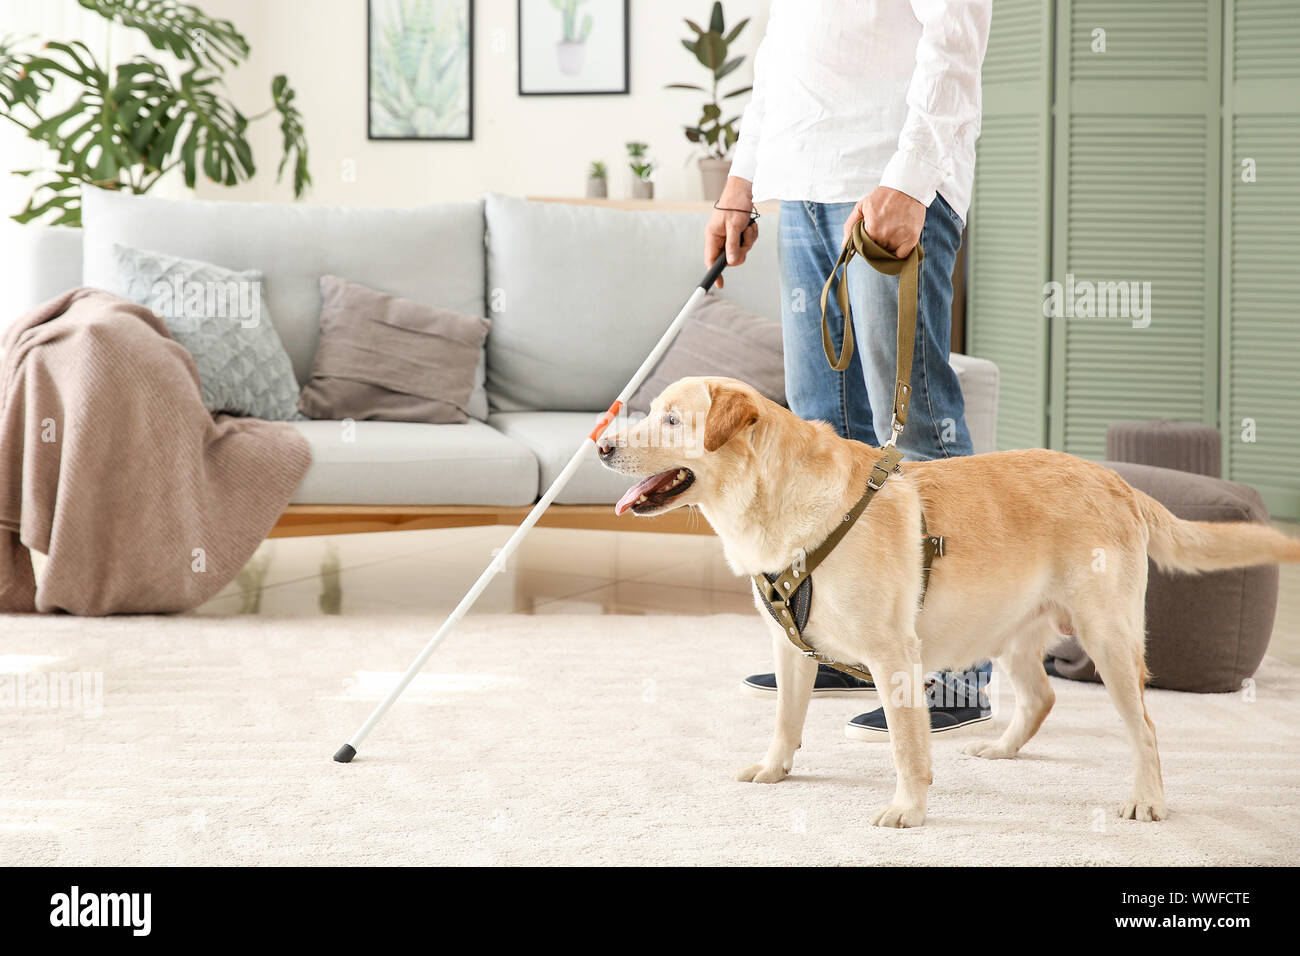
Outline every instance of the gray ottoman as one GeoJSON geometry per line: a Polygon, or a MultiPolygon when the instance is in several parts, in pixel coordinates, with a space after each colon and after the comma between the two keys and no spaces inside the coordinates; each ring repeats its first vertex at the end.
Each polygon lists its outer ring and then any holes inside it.
{"type": "MultiPolygon", "coordinates": [[[[1272,633],[1279,587],[1279,567],[1270,565],[1199,575],[1166,575],[1151,565],[1146,605],[1147,631],[1146,657],[1153,687],[1206,693],[1238,691],[1244,679],[1253,675],[1265,654],[1272,633]]],[[[1119,473],[1130,485],[1154,497],[1181,519],[1209,521],[1270,521],[1259,492],[1246,485],[1168,469],[1128,463],[1101,462],[1119,473]]],[[[1074,638],[1066,638],[1048,650],[1048,672],[1078,680],[1099,681],[1091,661],[1074,638]]]]}
{"type": "Polygon", "coordinates": [[[1222,440],[1218,429],[1199,423],[1167,420],[1118,422],[1108,427],[1106,435],[1106,458],[1113,462],[1125,462],[1173,469],[1217,478],[1221,476],[1222,440]]]}

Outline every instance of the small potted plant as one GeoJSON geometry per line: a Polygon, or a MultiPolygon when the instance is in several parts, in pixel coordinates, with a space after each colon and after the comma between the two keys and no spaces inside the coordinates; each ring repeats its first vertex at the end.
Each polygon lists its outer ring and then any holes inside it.
{"type": "Polygon", "coordinates": [[[604,162],[597,160],[590,164],[586,186],[586,197],[591,198],[604,198],[608,196],[607,175],[607,168],[604,162]]]}
{"type": "Polygon", "coordinates": [[[648,156],[648,144],[637,142],[628,142],[626,146],[629,158],[629,167],[633,173],[632,192],[632,199],[654,199],[654,184],[652,178],[656,163],[648,156]]]}
{"type": "Polygon", "coordinates": [[[722,102],[750,92],[750,85],[738,88],[719,96],[719,82],[743,64],[744,55],[728,58],[729,48],[750,21],[746,17],[729,30],[726,26],[721,2],[715,2],[712,7],[709,29],[704,29],[689,19],[684,20],[694,36],[681,40],[683,44],[710,73],[710,86],[706,88],[695,84],[680,83],[670,84],[668,88],[685,89],[705,93],[708,97],[699,120],[693,125],[685,125],[685,135],[690,142],[702,148],[704,154],[698,161],[705,198],[714,202],[720,196],[730,171],[730,153],[738,138],[738,113],[724,120],[722,102]]]}
{"type": "Polygon", "coordinates": [[[563,29],[562,38],[556,44],[558,66],[562,74],[570,76],[580,73],[584,62],[585,44],[591,32],[592,26],[592,17],[590,13],[583,16],[580,26],[577,18],[578,8],[588,0],[551,0],[552,6],[561,13],[563,20],[563,29]]]}

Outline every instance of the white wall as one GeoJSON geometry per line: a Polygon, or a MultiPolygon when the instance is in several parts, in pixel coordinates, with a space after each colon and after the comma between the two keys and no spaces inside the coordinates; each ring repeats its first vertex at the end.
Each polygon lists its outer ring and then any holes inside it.
{"type": "MultiPolygon", "coordinates": [[[[366,4],[361,0],[192,0],[210,15],[231,19],[249,40],[253,56],[228,78],[231,95],[249,116],[269,106],[269,82],[276,73],[288,74],[305,117],[314,185],[306,201],[330,204],[396,205],[479,196],[488,189],[521,195],[581,195],[589,162],[599,158],[609,165],[611,196],[626,196],[631,188],[622,145],[632,138],[648,142],[660,166],[655,181],[658,198],[699,199],[699,176],[680,126],[698,119],[699,93],[663,89],[666,82],[704,82],[708,74],[678,42],[689,33],[682,17],[706,23],[713,0],[631,0],[631,94],[624,96],[521,96],[517,94],[516,0],[476,0],[475,18],[474,142],[369,142],[366,137],[366,4]],[[355,171],[355,181],[346,181],[345,168],[355,171]]],[[[275,184],[279,147],[274,116],[259,123],[253,139],[259,170],[253,181],[232,189],[201,183],[195,193],[202,198],[288,200],[292,194],[289,182],[275,184]]],[[[65,8],[68,21],[84,20],[74,0],[0,0],[0,30],[50,35],[49,15],[36,8],[65,8]]],[[[724,0],[728,23],[754,17],[733,49],[751,59],[724,81],[723,90],[750,83],[752,55],[766,22],[767,0],[724,0]]],[[[14,212],[26,187],[5,176],[4,208],[14,212]]],[[[10,161],[12,136],[0,140],[6,170],[18,164],[10,161]]],[[[730,101],[739,111],[748,97],[730,101]]]]}

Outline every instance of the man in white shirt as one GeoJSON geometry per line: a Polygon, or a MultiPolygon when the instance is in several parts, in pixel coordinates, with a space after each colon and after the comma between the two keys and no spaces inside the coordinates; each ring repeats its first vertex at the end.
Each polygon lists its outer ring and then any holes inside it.
{"type": "MultiPolygon", "coordinates": [[[[911,460],[971,454],[960,384],[948,363],[951,327],[952,273],[971,194],[981,115],[980,72],[990,25],[992,0],[773,0],[767,30],[755,56],[752,100],[742,116],[730,177],[705,232],[705,260],[710,264],[725,247],[729,267],[740,266],[759,235],[748,214],[755,201],[781,199],[779,243],[787,398],[794,413],[830,422],[842,436],[879,446],[890,433],[896,358],[897,277],[883,276],[857,257],[848,267],[850,307],[859,348],[845,372],[831,370],[823,351],[819,298],[844,241],[859,219],[872,240],[902,258],[920,241],[923,246],[910,415],[899,445],[911,460]]],[[[931,726],[937,732],[970,725],[991,716],[983,689],[990,669],[986,664],[968,674],[934,675],[931,726]]],[[[873,691],[873,687],[822,665],[813,693],[838,697],[873,691]]],[[[851,720],[845,732],[857,740],[885,740],[889,737],[882,708],[851,720]]],[[[774,693],[775,675],[750,676],[744,684],[754,693],[774,693]]],[[[834,342],[842,341],[844,320],[832,298],[827,316],[834,342]]]]}

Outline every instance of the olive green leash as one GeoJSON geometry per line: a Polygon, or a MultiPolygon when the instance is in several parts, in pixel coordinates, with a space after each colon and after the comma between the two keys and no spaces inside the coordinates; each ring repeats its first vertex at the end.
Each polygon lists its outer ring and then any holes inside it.
{"type": "Polygon", "coordinates": [[[847,266],[856,254],[882,274],[899,277],[897,321],[896,381],[889,446],[896,442],[905,425],[910,401],[910,378],[914,352],[917,321],[919,274],[924,255],[921,245],[917,244],[906,258],[900,259],[882,248],[867,235],[860,220],[855,226],[825,284],[821,296],[822,321],[821,326],[824,351],[832,370],[843,372],[848,368],[854,351],[854,336],[847,279],[847,266]],[[844,273],[837,283],[836,298],[844,323],[842,344],[837,356],[827,316],[827,307],[830,291],[842,269],[844,273]]]}
{"type": "MultiPolygon", "coordinates": [[[[812,573],[837,546],[891,475],[898,473],[903,453],[896,445],[906,423],[911,391],[910,383],[916,336],[919,276],[923,253],[920,243],[902,260],[880,247],[866,233],[860,220],[855,226],[825,284],[821,295],[823,348],[831,368],[842,372],[848,368],[855,347],[847,280],[847,266],[856,254],[884,275],[899,276],[896,377],[891,432],[871,470],[864,492],[829,535],[813,550],[778,573],[753,575],[753,583],[770,613],[792,642],[804,655],[865,681],[873,681],[867,668],[833,660],[815,651],[803,637],[812,599],[812,573]],[[845,323],[842,343],[837,355],[828,322],[827,309],[831,288],[838,278],[836,299],[845,323]]],[[[944,538],[929,534],[923,514],[921,522],[923,561],[921,600],[925,595],[933,559],[944,553],[944,538]]]]}

